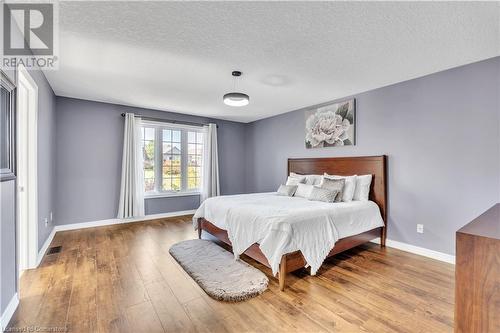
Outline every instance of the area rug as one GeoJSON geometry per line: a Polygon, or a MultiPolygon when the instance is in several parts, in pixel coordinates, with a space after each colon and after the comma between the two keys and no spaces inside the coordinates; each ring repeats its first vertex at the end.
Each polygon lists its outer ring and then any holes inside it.
{"type": "Polygon", "coordinates": [[[233,254],[210,241],[206,240],[195,239],[180,242],[175,244],[170,248],[169,252],[183,268],[200,286],[209,296],[217,300],[231,302],[243,301],[256,296],[264,292],[268,286],[268,279],[264,273],[244,262],[240,260],[235,260],[233,254]]]}

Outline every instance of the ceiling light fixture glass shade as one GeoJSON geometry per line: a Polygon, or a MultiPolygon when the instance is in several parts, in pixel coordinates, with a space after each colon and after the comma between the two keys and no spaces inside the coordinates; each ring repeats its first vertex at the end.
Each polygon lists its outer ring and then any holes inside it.
{"type": "Polygon", "coordinates": [[[232,93],[228,93],[223,96],[223,100],[226,105],[233,106],[245,106],[249,104],[249,96],[245,94],[236,92],[230,92],[232,93]]]}
{"type": "MultiPolygon", "coordinates": [[[[225,94],[223,97],[223,101],[226,105],[238,107],[243,106],[245,106],[249,104],[249,96],[246,94],[238,92],[232,92],[225,94]]],[[[236,90],[236,82],[238,77],[242,75],[243,74],[239,71],[234,71],[233,70],[232,75],[234,79],[234,90],[236,90]]]]}

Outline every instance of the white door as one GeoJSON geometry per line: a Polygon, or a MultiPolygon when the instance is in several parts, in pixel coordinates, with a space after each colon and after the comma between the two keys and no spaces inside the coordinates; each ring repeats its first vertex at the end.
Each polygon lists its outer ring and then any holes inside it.
{"type": "Polygon", "coordinates": [[[37,267],[38,245],[38,215],[37,192],[37,120],[38,98],[38,89],[36,84],[25,68],[20,66],[18,70],[17,101],[17,165],[18,205],[18,251],[19,269],[21,274],[24,269],[33,268],[37,267]]]}

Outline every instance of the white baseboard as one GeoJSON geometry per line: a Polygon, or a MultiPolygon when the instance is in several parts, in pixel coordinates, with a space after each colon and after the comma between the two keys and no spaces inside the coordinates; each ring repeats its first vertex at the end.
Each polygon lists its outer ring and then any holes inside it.
{"type": "Polygon", "coordinates": [[[36,266],[38,267],[41,262],[55,235],[59,231],[63,231],[81,229],[88,228],[111,225],[126,223],[137,222],[141,222],[156,219],[188,215],[194,214],[196,210],[188,210],[184,211],[179,211],[166,213],[146,215],[146,216],[138,218],[122,219],[110,219],[87,222],[69,224],[65,225],[58,225],[54,226],[54,227],[44,243],[38,254],[36,266]]]}
{"type": "Polygon", "coordinates": [[[35,268],[39,266],[43,258],[53,239],[55,235],[56,231],[56,227],[53,227],[52,231],[51,232],[44,243],[38,254],[37,259],[36,266],[35,268]]]}
{"type": "Polygon", "coordinates": [[[117,219],[119,218],[102,220],[87,222],[77,223],[62,225],[58,225],[54,227],[55,231],[63,231],[104,226],[119,224],[136,222],[140,222],[155,219],[172,217],[195,214],[195,210],[188,210],[184,211],[179,211],[166,213],[156,214],[147,215],[143,217],[126,219],[117,219]]]}
{"type": "Polygon", "coordinates": [[[0,323],[0,331],[3,332],[9,323],[11,319],[19,304],[19,300],[17,292],[11,299],[9,303],[4,311],[1,316],[0,323]]]}
{"type": "Polygon", "coordinates": [[[54,227],[44,243],[38,254],[37,259],[37,268],[41,262],[55,235],[59,231],[63,231],[81,229],[88,228],[111,225],[126,223],[137,222],[141,222],[156,219],[188,215],[194,214],[196,210],[187,210],[185,211],[179,211],[167,213],[155,214],[147,215],[143,217],[138,218],[122,219],[109,219],[96,221],[77,223],[70,224],[64,225],[58,225],[54,226],[54,227]]]}
{"type": "MultiPolygon", "coordinates": [[[[452,264],[455,264],[455,256],[444,253],[413,245],[397,241],[386,239],[386,246],[419,255],[434,259],[452,264]]],[[[380,244],[380,238],[378,238],[371,241],[375,243],[380,244]]]]}

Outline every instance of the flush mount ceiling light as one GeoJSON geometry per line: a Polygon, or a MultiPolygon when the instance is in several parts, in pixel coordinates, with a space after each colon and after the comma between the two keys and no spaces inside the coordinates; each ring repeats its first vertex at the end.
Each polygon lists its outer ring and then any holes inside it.
{"type": "MultiPolygon", "coordinates": [[[[238,92],[230,92],[232,93],[228,93],[223,96],[223,100],[226,105],[233,106],[244,106],[249,104],[249,96],[246,94],[238,92]]],[[[234,71],[233,70],[232,75],[233,76],[235,81],[234,88],[236,91],[236,79],[243,74],[239,71],[234,71]]]]}

